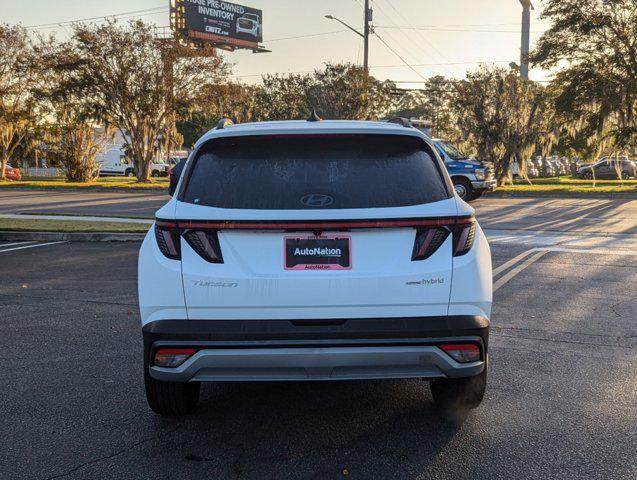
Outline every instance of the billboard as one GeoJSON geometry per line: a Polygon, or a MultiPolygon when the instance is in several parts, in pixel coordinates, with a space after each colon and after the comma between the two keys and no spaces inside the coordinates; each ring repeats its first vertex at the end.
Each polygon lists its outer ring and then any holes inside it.
{"type": "Polygon", "coordinates": [[[195,41],[206,41],[218,45],[224,45],[236,48],[246,48],[259,49],[258,45],[262,40],[262,11],[257,9],[219,0],[175,0],[174,12],[179,16],[175,24],[181,34],[195,41]]]}

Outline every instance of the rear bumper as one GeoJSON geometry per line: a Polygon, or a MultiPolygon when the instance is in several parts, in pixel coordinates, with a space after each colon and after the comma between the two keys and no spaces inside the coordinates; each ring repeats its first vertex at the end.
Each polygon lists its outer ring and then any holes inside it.
{"type": "Polygon", "coordinates": [[[152,377],[159,380],[180,382],[201,381],[343,380],[381,378],[456,378],[473,376],[482,372],[486,365],[488,338],[488,319],[475,316],[450,316],[445,317],[389,318],[326,320],[222,320],[208,321],[186,320],[163,320],[146,324],[143,330],[146,367],[152,377]],[[165,368],[152,365],[154,350],[163,346],[195,346],[199,351],[177,368],[165,368]],[[447,342],[475,342],[480,346],[482,354],[480,362],[458,363],[436,346],[447,342]]]}

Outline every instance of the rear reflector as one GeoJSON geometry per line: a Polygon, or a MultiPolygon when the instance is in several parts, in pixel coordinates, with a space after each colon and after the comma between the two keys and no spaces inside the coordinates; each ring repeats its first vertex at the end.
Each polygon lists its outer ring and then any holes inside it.
{"type": "Polygon", "coordinates": [[[439,347],[458,362],[465,363],[479,361],[481,356],[479,347],[475,344],[441,344],[439,347]]]}
{"type": "Polygon", "coordinates": [[[176,367],[180,365],[196,352],[196,348],[160,348],[155,352],[154,361],[154,365],[162,367],[176,367]]]}

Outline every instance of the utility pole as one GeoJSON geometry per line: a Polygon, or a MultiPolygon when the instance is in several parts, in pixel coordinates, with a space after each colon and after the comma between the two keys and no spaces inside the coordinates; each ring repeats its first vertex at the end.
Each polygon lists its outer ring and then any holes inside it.
{"type": "Polygon", "coordinates": [[[369,7],[369,0],[365,0],[364,5],[364,36],[363,34],[364,42],[364,68],[366,73],[369,73],[369,44],[370,26],[372,19],[372,11],[369,7]]]}
{"type": "Polygon", "coordinates": [[[365,0],[364,5],[364,24],[363,33],[336,17],[332,15],[325,15],[325,18],[339,22],[353,32],[363,38],[364,42],[364,57],[363,64],[366,75],[369,72],[369,36],[373,31],[371,25],[373,17],[373,11],[369,6],[369,0],[365,0]]]}
{"type": "Polygon", "coordinates": [[[519,0],[523,8],[522,15],[521,38],[520,74],[521,79],[528,80],[529,76],[529,61],[530,39],[530,11],[534,8],[530,0],[519,0]]]}

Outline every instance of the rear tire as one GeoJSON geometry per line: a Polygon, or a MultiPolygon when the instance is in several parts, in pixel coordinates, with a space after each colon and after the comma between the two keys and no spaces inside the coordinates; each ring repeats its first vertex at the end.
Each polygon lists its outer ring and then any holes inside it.
{"type": "Polygon", "coordinates": [[[440,408],[446,411],[459,411],[473,409],[479,406],[483,399],[486,388],[487,373],[486,369],[479,375],[472,377],[453,379],[444,379],[434,380],[430,382],[430,389],[436,405],[440,408]]]}
{"type": "Polygon", "coordinates": [[[151,377],[146,366],[144,374],[146,396],[148,404],[153,411],[159,415],[166,416],[176,417],[185,415],[193,411],[198,403],[200,391],[200,382],[195,382],[181,383],[160,381],[151,377]]]}
{"type": "Polygon", "coordinates": [[[454,188],[459,197],[463,200],[468,202],[472,199],[473,189],[470,182],[463,178],[459,178],[455,177],[457,178],[452,178],[454,188]]]}

